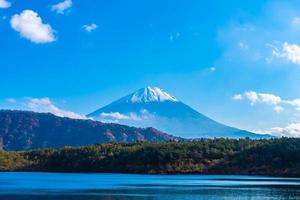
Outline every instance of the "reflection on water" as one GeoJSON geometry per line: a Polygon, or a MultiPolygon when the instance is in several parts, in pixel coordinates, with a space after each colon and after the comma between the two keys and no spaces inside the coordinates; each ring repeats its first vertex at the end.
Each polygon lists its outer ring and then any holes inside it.
{"type": "Polygon", "coordinates": [[[229,176],[183,175],[139,175],[117,174],[81,174],[59,173],[0,173],[0,199],[7,200],[121,200],[125,199],[130,200],[145,200],[149,199],[161,200],[159,199],[168,200],[203,199],[207,200],[214,199],[300,199],[300,179],[294,178],[278,178],[247,176],[229,176]]]}

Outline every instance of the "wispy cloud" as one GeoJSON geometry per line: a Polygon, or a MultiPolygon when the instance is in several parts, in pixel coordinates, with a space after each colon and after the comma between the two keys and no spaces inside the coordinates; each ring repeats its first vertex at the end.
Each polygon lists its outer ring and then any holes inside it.
{"type": "Polygon", "coordinates": [[[243,99],[243,95],[241,94],[236,94],[231,98],[234,100],[242,100],[243,99]]]}
{"type": "Polygon", "coordinates": [[[297,110],[300,110],[300,99],[296,99],[292,100],[286,100],[285,103],[293,106],[296,107],[297,110]]]}
{"type": "Polygon", "coordinates": [[[50,25],[48,24],[44,24],[41,18],[37,13],[31,10],[25,10],[18,14],[13,15],[10,21],[11,26],[15,31],[19,32],[21,36],[35,43],[47,43],[55,41],[54,31],[50,25]]]}
{"type": "Polygon", "coordinates": [[[249,101],[251,103],[249,104],[253,106],[256,104],[261,103],[259,104],[264,104],[272,106],[274,111],[279,112],[280,112],[284,110],[284,106],[288,105],[293,107],[297,110],[300,110],[300,99],[295,99],[289,100],[283,99],[279,96],[273,94],[267,93],[260,93],[253,91],[247,91],[241,94],[235,94],[232,98],[233,100],[237,100],[237,101],[245,99],[249,101]]]}
{"type": "Polygon", "coordinates": [[[276,47],[273,45],[269,46],[272,48],[272,55],[277,58],[281,58],[285,59],[290,62],[294,64],[300,65],[300,46],[296,44],[289,44],[288,42],[284,42],[280,47],[276,47]]]}
{"type": "Polygon", "coordinates": [[[134,112],[127,113],[113,112],[105,113],[107,112],[102,112],[100,115],[100,121],[109,122],[115,122],[117,123],[121,121],[138,121],[150,119],[154,117],[154,115],[147,111],[148,110],[143,109],[136,113],[134,112]]]}
{"type": "Polygon", "coordinates": [[[275,127],[271,128],[268,130],[255,130],[251,132],[253,132],[261,134],[269,134],[280,137],[300,137],[300,123],[294,122],[296,123],[291,123],[284,127],[275,127]]]}
{"type": "Polygon", "coordinates": [[[125,114],[123,114],[119,112],[112,112],[106,113],[104,112],[99,115],[103,118],[110,118],[116,120],[130,120],[139,121],[142,119],[136,115],[138,114],[133,113],[125,114]]]}
{"type": "Polygon", "coordinates": [[[16,106],[20,109],[24,110],[28,110],[36,112],[45,113],[51,113],[57,116],[62,117],[66,117],[76,119],[87,119],[86,117],[80,114],[62,109],[58,107],[47,97],[43,98],[26,98],[18,99],[12,98],[6,99],[6,101],[12,104],[17,104],[16,106]]]}
{"type": "Polygon", "coordinates": [[[285,127],[275,127],[270,130],[270,133],[271,131],[273,135],[283,136],[290,137],[300,137],[300,123],[292,123],[290,124],[285,127]]]}
{"type": "Polygon", "coordinates": [[[248,91],[250,92],[245,92],[245,94],[244,95],[250,100],[252,105],[258,102],[261,103],[265,103],[271,105],[278,105],[282,101],[280,97],[273,94],[263,93],[259,93],[252,91],[248,91]]]}
{"type": "Polygon", "coordinates": [[[0,0],[0,8],[5,9],[11,7],[11,3],[9,1],[5,0],[0,0]]]}
{"type": "Polygon", "coordinates": [[[83,25],[82,28],[87,32],[91,32],[97,29],[98,27],[98,25],[93,23],[89,25],[83,25]]]}
{"type": "Polygon", "coordinates": [[[57,12],[55,13],[63,14],[64,14],[64,13],[67,9],[71,8],[73,4],[72,0],[66,0],[64,1],[59,3],[52,6],[51,9],[51,10],[57,12]]]}
{"type": "Polygon", "coordinates": [[[41,112],[43,113],[48,112],[60,117],[65,117],[77,119],[86,119],[86,117],[82,115],[69,111],[64,110],[57,107],[50,99],[46,97],[47,98],[29,98],[24,104],[27,108],[33,111],[37,112],[41,112]]]}

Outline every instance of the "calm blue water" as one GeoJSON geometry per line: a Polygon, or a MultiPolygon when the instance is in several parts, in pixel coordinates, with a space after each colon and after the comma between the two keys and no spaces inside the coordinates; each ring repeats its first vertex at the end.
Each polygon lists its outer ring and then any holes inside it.
{"type": "Polygon", "coordinates": [[[56,173],[0,173],[0,200],[121,200],[125,199],[132,200],[155,200],[174,200],[197,199],[204,199],[206,200],[215,199],[300,199],[300,179],[271,178],[267,177],[247,176],[229,176],[181,175],[139,175],[117,174],[78,174],[56,173]]]}

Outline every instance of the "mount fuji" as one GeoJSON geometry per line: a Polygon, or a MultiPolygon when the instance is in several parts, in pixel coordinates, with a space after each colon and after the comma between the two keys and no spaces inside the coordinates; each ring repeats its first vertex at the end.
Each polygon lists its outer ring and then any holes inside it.
{"type": "Polygon", "coordinates": [[[267,136],[256,134],[250,132],[227,126],[221,123],[215,121],[198,112],[161,89],[156,87],[146,87],[138,90],[129,95],[122,98],[87,115],[86,116],[98,121],[119,123],[139,127],[153,127],[179,137],[188,138],[210,138],[217,137],[240,138],[246,137],[257,138],[270,137],[267,136]]]}

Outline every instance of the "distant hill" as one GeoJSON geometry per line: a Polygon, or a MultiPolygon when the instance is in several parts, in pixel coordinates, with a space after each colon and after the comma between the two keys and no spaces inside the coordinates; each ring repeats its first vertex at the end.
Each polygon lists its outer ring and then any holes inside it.
{"type": "Polygon", "coordinates": [[[26,111],[18,111],[0,110],[0,149],[9,150],[24,150],[42,148],[57,148],[67,146],[78,146],[101,143],[106,143],[114,141],[117,142],[152,141],[164,141],[176,139],[176,138],[163,132],[157,130],[153,128],[137,128],[111,123],[104,123],[97,121],[73,119],[58,117],[49,113],[38,113],[26,111]]]}
{"type": "Polygon", "coordinates": [[[153,127],[179,137],[188,138],[212,138],[217,137],[240,138],[248,137],[253,138],[270,138],[270,135],[260,135],[228,126],[218,122],[200,113],[159,88],[150,86],[145,88],[142,88],[93,112],[86,116],[88,116],[100,121],[114,121],[123,124],[139,127],[153,127]]]}

